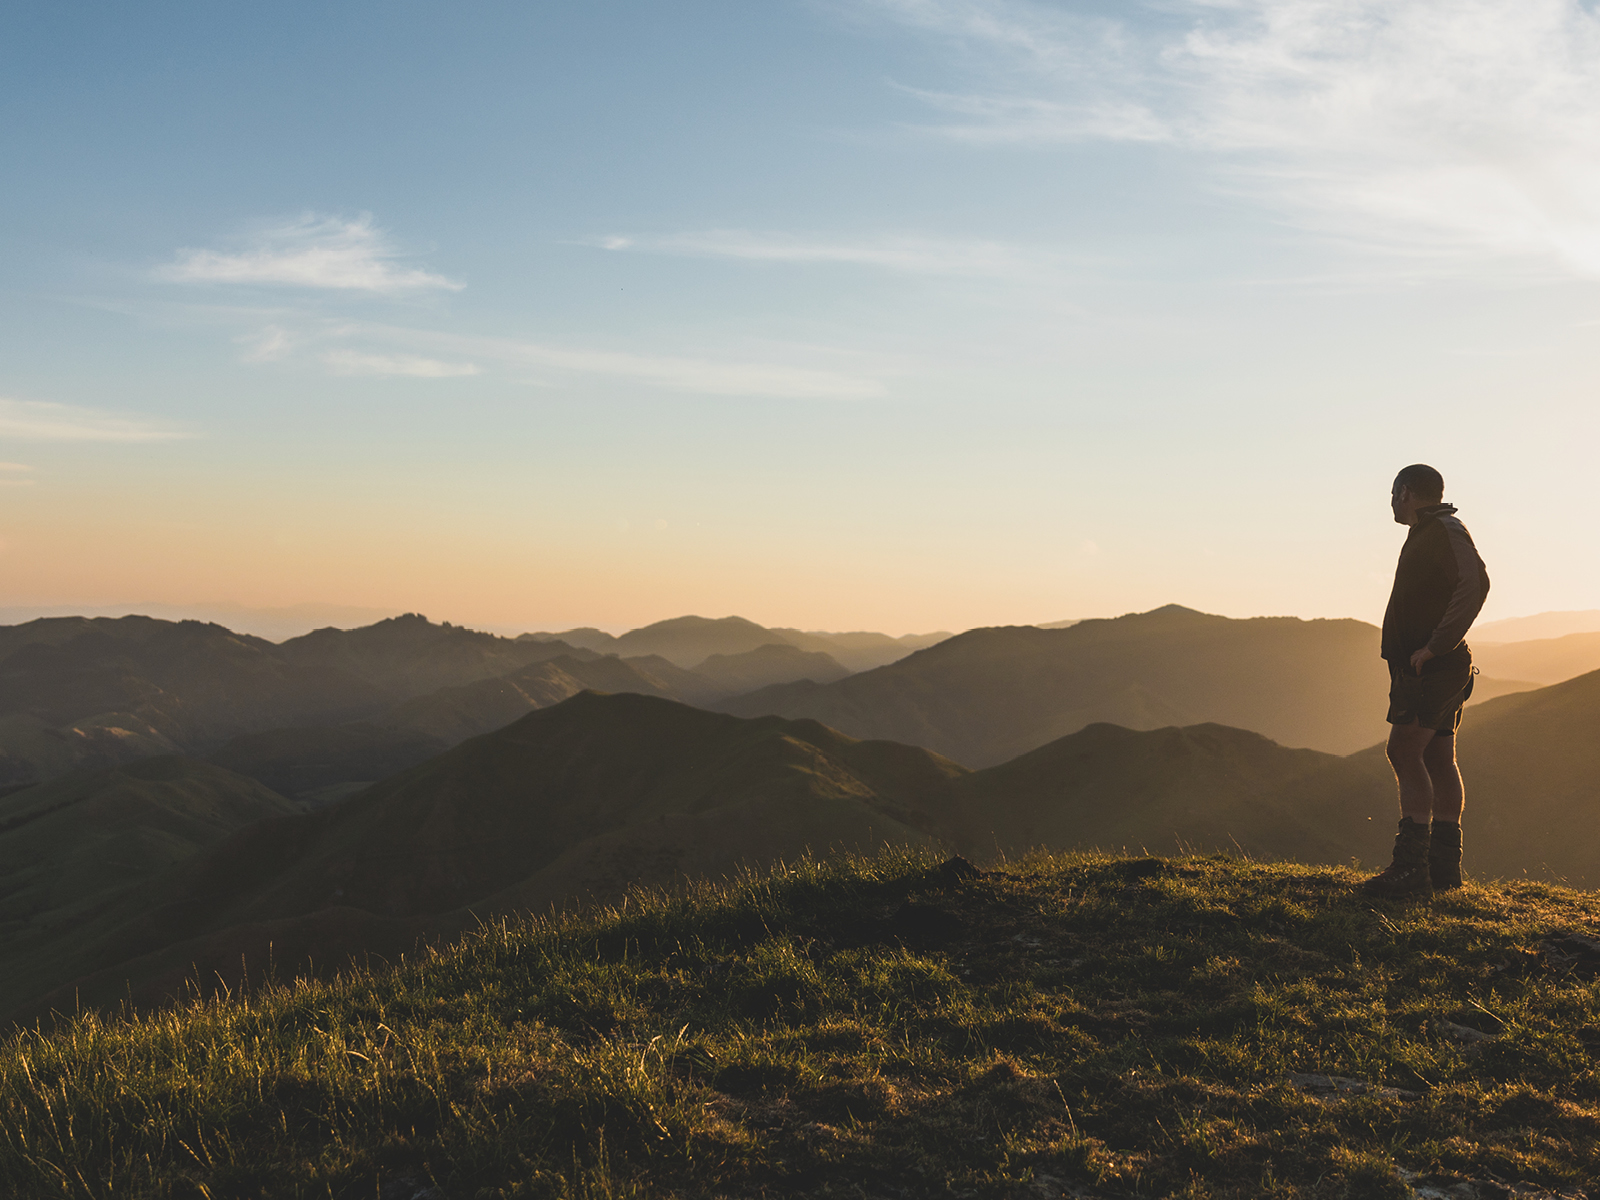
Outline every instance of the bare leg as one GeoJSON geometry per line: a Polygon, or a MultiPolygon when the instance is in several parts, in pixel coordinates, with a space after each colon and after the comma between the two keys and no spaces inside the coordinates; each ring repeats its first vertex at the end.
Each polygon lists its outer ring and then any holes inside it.
{"type": "Polygon", "coordinates": [[[1454,823],[1460,823],[1464,802],[1464,787],[1455,756],[1455,737],[1441,737],[1435,736],[1424,749],[1423,761],[1432,786],[1432,815],[1435,820],[1454,823]]]}
{"type": "Polygon", "coordinates": [[[1401,812],[1403,816],[1424,827],[1430,825],[1435,803],[1434,782],[1424,758],[1436,732],[1415,722],[1409,725],[1392,725],[1387,747],[1387,755],[1397,779],[1401,812]]]}

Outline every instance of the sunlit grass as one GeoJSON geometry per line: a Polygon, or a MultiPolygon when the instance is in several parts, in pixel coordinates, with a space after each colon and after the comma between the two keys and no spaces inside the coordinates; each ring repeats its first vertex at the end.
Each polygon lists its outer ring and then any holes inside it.
{"type": "Polygon", "coordinates": [[[1593,898],[1541,885],[1478,886],[1422,906],[1369,905],[1352,896],[1348,871],[1210,858],[1161,862],[1080,856],[1033,860],[957,884],[914,855],[831,860],[669,896],[639,893],[610,911],[562,920],[494,923],[448,952],[331,982],[298,981],[129,1020],[86,1014],[0,1045],[0,1196],[410,1196],[430,1185],[443,1197],[821,1194],[859,1185],[869,1194],[1004,1196],[1041,1175],[1107,1196],[1403,1195],[1395,1167],[1574,1186],[1600,1176],[1600,1089],[1594,1063],[1600,984],[1558,975],[1496,971],[1551,929],[1594,923],[1593,898]],[[1285,1072],[1325,1072],[1422,1093],[1322,1101],[1286,1085],[1285,1072]],[[1438,1033],[1440,1020],[1474,1023],[1496,1038],[1468,1047],[1438,1033]]]}

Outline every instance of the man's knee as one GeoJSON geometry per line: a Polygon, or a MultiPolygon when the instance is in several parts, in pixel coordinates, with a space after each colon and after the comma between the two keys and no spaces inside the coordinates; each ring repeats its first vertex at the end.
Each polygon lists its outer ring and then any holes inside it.
{"type": "Polygon", "coordinates": [[[1406,726],[1394,725],[1385,750],[1390,764],[1398,769],[1422,766],[1430,741],[1434,736],[1434,731],[1414,723],[1406,726]]]}
{"type": "Polygon", "coordinates": [[[1455,755],[1455,736],[1435,736],[1427,744],[1423,755],[1426,765],[1432,770],[1441,770],[1454,768],[1456,764],[1455,755]]]}

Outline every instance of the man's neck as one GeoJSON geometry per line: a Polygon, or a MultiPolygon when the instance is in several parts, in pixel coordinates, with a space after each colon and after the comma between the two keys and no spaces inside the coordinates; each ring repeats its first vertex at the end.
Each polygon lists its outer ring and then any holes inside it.
{"type": "Polygon", "coordinates": [[[1411,511],[1408,518],[1404,523],[1411,527],[1415,527],[1435,515],[1440,511],[1449,507],[1443,500],[1421,505],[1411,511]]]}

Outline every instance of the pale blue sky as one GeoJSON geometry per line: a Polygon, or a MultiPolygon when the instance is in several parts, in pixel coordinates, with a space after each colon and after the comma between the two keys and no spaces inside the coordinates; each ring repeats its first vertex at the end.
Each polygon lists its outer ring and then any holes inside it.
{"type": "Polygon", "coordinates": [[[1174,601],[1232,614],[1378,615],[1399,537],[1383,505],[1394,468],[1418,459],[1441,466],[1496,580],[1489,615],[1600,606],[1587,514],[1600,305],[1600,24],[1578,3],[1208,0],[1140,6],[969,0],[865,0],[859,3],[11,6],[0,42],[0,138],[0,604],[329,603],[404,608],[495,627],[627,626],[689,611],[812,627],[945,628],[1112,613],[1174,601]]]}

